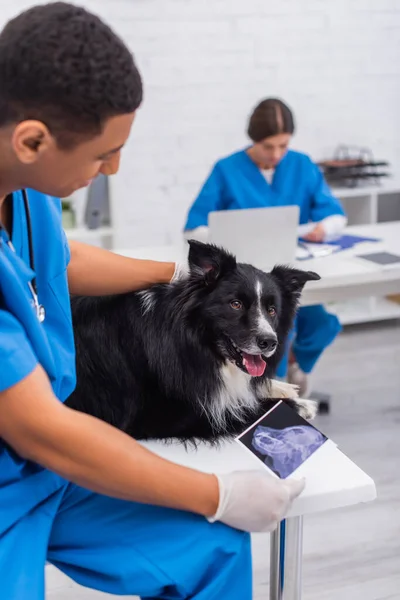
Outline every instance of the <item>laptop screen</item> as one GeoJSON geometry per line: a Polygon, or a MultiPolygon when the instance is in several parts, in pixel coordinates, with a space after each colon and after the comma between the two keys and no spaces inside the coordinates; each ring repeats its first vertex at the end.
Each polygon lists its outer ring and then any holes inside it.
{"type": "Polygon", "coordinates": [[[209,216],[209,241],[223,247],[236,255],[238,261],[250,263],[263,270],[270,270],[275,264],[286,264],[295,262],[297,242],[297,229],[299,221],[299,206],[286,206],[281,207],[262,208],[212,212],[209,216]]]}

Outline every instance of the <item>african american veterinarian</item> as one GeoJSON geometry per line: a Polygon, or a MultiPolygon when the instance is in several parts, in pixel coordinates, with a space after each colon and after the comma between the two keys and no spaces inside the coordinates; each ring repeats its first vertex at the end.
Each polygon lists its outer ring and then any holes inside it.
{"type": "Polygon", "coordinates": [[[252,594],[250,541],[247,531],[272,530],[304,486],[304,481],[283,482],[260,472],[232,473],[221,477],[178,466],[152,454],[123,433],[94,418],[69,409],[63,403],[75,386],[74,347],[68,288],[74,293],[95,295],[124,292],[173,279],[180,265],[128,259],[79,243],[68,245],[61,228],[60,200],[101,173],[109,175],[117,172],[121,149],[126,141],[142,96],[141,78],[126,47],[104,23],[83,9],[62,2],[32,8],[8,23],[0,35],[0,195],[1,201],[0,268],[0,597],[5,600],[38,600],[44,598],[44,566],[47,559],[81,584],[114,594],[139,595],[145,598],[178,598],[250,600],[252,594]]]}
{"type": "MultiPolygon", "coordinates": [[[[207,233],[208,215],[211,211],[279,206],[297,204],[300,208],[300,221],[299,234],[311,241],[319,242],[330,236],[340,233],[347,223],[342,206],[329,189],[318,167],[305,154],[287,149],[295,129],[293,114],[287,105],[279,99],[269,98],[257,104],[249,120],[247,133],[252,142],[250,146],[218,161],[214,166],[189,212],[185,228],[187,236],[205,240],[207,233]]],[[[293,333],[291,351],[287,352],[278,369],[277,376],[284,377],[287,373],[289,382],[299,385],[301,395],[306,398],[309,391],[309,375],[326,347],[331,344],[342,328],[336,316],[327,312],[322,305],[300,308],[293,333]]]]}

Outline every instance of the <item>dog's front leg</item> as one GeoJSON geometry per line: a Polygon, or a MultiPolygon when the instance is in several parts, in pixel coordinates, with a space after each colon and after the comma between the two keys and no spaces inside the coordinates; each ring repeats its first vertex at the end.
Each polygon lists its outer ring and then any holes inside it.
{"type": "Polygon", "coordinates": [[[269,398],[294,399],[292,400],[298,399],[299,395],[298,392],[300,388],[298,386],[281,381],[273,379],[266,382],[264,382],[261,386],[263,390],[267,393],[269,398]]]}
{"type": "Polygon", "coordinates": [[[317,413],[317,402],[306,399],[300,399],[298,395],[298,386],[293,385],[279,380],[268,380],[257,385],[257,394],[260,398],[277,399],[287,400],[287,404],[291,406],[302,417],[309,420],[314,419],[317,413]]]}

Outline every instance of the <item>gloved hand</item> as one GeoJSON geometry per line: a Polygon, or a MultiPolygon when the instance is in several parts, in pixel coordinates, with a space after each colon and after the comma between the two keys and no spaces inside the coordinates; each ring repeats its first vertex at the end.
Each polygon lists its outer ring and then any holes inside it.
{"type": "MultiPolygon", "coordinates": [[[[183,236],[186,241],[191,240],[196,240],[207,244],[208,238],[208,234],[209,230],[207,226],[200,226],[195,229],[189,231],[185,231],[183,236]]],[[[187,278],[189,274],[189,267],[187,263],[176,263],[174,273],[172,277],[171,282],[172,283],[178,280],[187,278]]]]}
{"type": "Polygon", "coordinates": [[[176,263],[174,272],[170,282],[173,283],[178,280],[187,278],[189,273],[189,268],[187,264],[185,263],[176,263]]]}
{"type": "Polygon", "coordinates": [[[207,519],[211,522],[220,521],[232,527],[249,532],[269,532],[274,530],[287,513],[294,499],[301,494],[305,486],[305,479],[297,480],[290,479],[281,480],[261,471],[238,471],[217,476],[220,495],[219,504],[216,514],[207,519]]]}

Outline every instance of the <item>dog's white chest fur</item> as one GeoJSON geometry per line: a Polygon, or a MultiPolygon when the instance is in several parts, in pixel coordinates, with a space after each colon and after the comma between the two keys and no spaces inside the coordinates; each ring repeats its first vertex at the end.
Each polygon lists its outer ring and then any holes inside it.
{"type": "Polygon", "coordinates": [[[221,427],[225,426],[226,418],[229,414],[239,419],[243,416],[243,410],[255,408],[258,403],[256,396],[251,386],[251,376],[243,372],[231,363],[228,363],[221,368],[220,375],[220,385],[219,390],[211,405],[211,418],[221,427]]]}
{"type": "Polygon", "coordinates": [[[221,429],[226,428],[226,419],[230,415],[239,420],[245,417],[245,410],[256,410],[261,399],[271,398],[288,399],[295,401],[300,415],[306,419],[312,419],[316,416],[317,406],[315,401],[298,398],[297,387],[281,381],[273,380],[260,382],[254,391],[251,383],[252,377],[242,371],[229,362],[220,369],[220,387],[212,403],[207,406],[207,413],[211,420],[221,429]]]}

